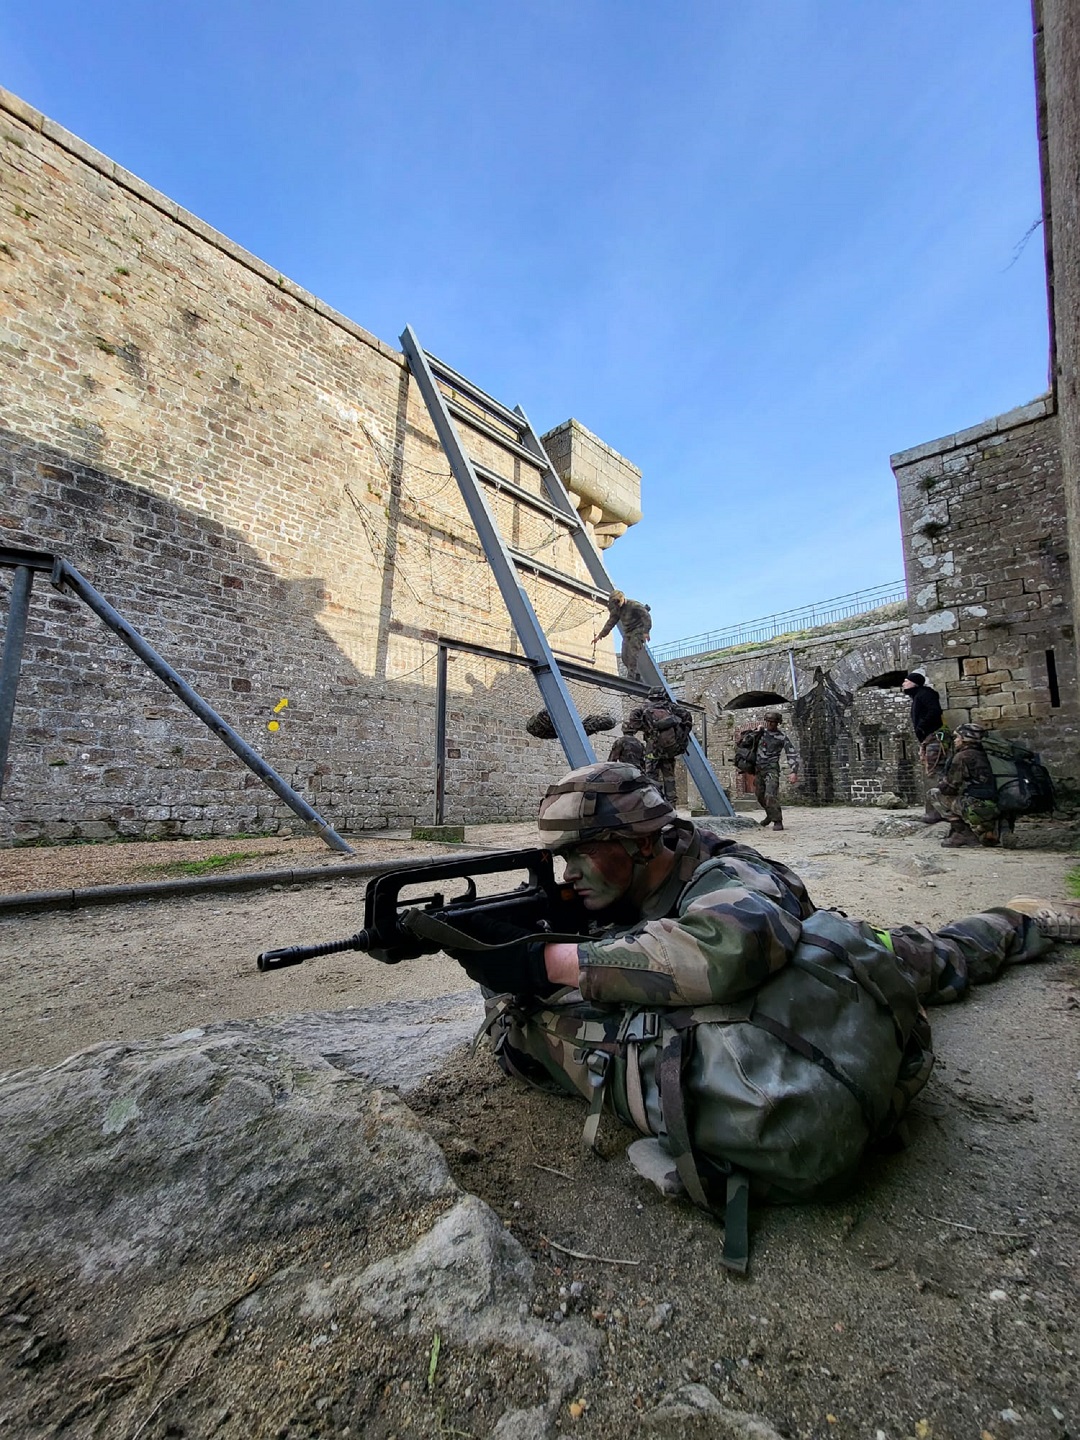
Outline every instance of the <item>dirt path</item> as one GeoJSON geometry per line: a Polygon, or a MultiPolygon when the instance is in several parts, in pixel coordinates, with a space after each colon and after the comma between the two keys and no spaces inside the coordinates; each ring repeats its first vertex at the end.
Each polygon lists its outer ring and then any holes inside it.
{"type": "MultiPolygon", "coordinates": [[[[1065,950],[933,1015],[938,1068],[917,1106],[910,1149],[871,1160],[858,1191],[839,1205],[760,1210],[755,1218],[751,1277],[736,1282],[718,1265],[719,1231],[709,1216],[659,1196],[632,1174],[622,1153],[629,1136],[608,1120],[603,1131],[607,1162],[582,1152],[580,1107],[506,1083],[485,1054],[455,1056],[440,1076],[409,1100],[449,1155],[458,1182],[490,1203],[537,1263],[536,1311],[558,1323],[564,1312],[582,1316],[601,1335],[603,1362],[558,1429],[605,1440],[640,1434],[656,1406],[688,1381],[706,1386],[728,1407],[760,1416],[787,1437],[839,1440],[1065,1440],[1080,1433],[1077,1315],[1080,1163],[1075,1117],[1080,1085],[1080,955],[1065,950]]],[[[297,889],[7,918],[0,922],[0,1012],[7,1067],[58,1059],[93,1040],[147,1037],[210,1021],[435,996],[461,990],[461,971],[439,958],[388,968],[351,954],[264,976],[254,970],[254,954],[266,945],[336,937],[358,928],[362,885],[335,882],[297,889]]],[[[877,921],[939,924],[1024,892],[1063,896],[1076,851],[1029,848],[1040,832],[1020,831],[1021,849],[942,851],[939,829],[904,838],[870,835],[879,811],[791,811],[787,832],[757,836],[761,847],[800,871],[816,901],[877,921]]],[[[296,1399],[297,1424],[275,1434],[421,1437],[469,1433],[470,1390],[454,1390],[454,1356],[445,1357],[445,1391],[427,1395],[425,1347],[379,1336],[387,1424],[350,1431],[346,1401],[326,1378],[326,1421],[301,1423],[303,1396],[296,1399]]],[[[21,888],[41,888],[41,853],[4,855],[4,891],[16,889],[24,860],[39,867],[21,888]]],[[[712,1421],[654,1421],[653,1435],[727,1435],[712,1421]]],[[[229,1358],[237,1385],[257,1386],[266,1359],[238,1352],[229,1358]]],[[[91,873],[83,850],[48,855],[55,877],[91,873]]],[[[528,826],[467,833],[468,842],[529,843],[528,826]]],[[[119,846],[108,846],[108,880],[131,879],[119,846]]],[[[276,842],[282,867],[306,863],[287,842],[276,842]]],[[[380,860],[403,848],[371,841],[380,860]]],[[[327,1241],[326,1269],[341,1259],[327,1241]]],[[[287,1367],[272,1382],[287,1393],[287,1367]]]]}
{"type": "MultiPolygon", "coordinates": [[[[323,884],[0,918],[0,1026],[7,1037],[6,1068],[55,1061],[96,1040],[147,1038],[215,1020],[360,1006],[391,999],[429,998],[461,989],[461,971],[442,956],[389,968],[350,952],[264,976],[255,970],[255,956],[263,949],[346,937],[361,927],[364,883],[339,880],[323,884]]],[[[883,817],[877,810],[841,808],[790,810],[785,833],[740,831],[739,835],[790,865],[804,878],[815,901],[876,922],[941,924],[1023,893],[1063,895],[1071,859],[1067,851],[1027,848],[1040,835],[1034,824],[1017,832],[1024,849],[942,851],[942,826],[908,837],[875,837],[869,832],[883,817]]],[[[341,863],[316,839],[225,840],[10,850],[0,855],[0,889],[5,893],[172,878],[184,864],[239,852],[251,857],[222,867],[220,873],[341,863]]],[[[453,849],[386,838],[359,843],[357,860],[378,861],[427,854],[451,855],[453,849]]],[[[510,847],[536,843],[531,825],[469,827],[466,845],[510,847]]]]}

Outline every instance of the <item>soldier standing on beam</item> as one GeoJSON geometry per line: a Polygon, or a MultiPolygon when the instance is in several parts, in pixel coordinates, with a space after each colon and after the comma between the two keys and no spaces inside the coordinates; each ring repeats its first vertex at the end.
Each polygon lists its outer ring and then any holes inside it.
{"type": "Polygon", "coordinates": [[[648,604],[627,598],[621,590],[612,590],[607,602],[609,617],[603,628],[593,639],[594,645],[607,636],[619,624],[623,639],[620,658],[629,679],[640,680],[639,659],[651,632],[651,612],[648,604]]]}

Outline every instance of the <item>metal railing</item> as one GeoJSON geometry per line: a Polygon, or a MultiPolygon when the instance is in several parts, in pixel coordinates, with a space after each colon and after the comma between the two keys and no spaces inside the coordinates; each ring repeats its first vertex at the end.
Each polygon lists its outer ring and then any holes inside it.
{"type": "Polygon", "coordinates": [[[658,662],[721,650],[744,644],[766,642],[779,636],[828,624],[877,609],[887,604],[907,600],[906,581],[899,580],[753,620],[725,630],[712,631],[651,647],[652,654],[658,662]]]}

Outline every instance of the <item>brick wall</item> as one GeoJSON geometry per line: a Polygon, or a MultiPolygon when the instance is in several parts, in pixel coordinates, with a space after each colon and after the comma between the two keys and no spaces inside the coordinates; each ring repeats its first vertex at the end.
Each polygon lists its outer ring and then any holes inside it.
{"type": "Polygon", "coordinates": [[[910,703],[897,689],[900,676],[911,667],[906,607],[898,605],[826,627],[780,638],[770,645],[745,647],[665,662],[664,673],[682,697],[707,706],[709,756],[721,782],[733,796],[752,788],[733,766],[734,746],[742,729],[760,724],[766,711],[778,710],[783,726],[801,753],[802,784],[791,788],[783,771],[780,790],[787,803],[866,803],[887,789],[914,803],[924,793],[910,718],[910,703]]]}
{"type": "Polygon", "coordinates": [[[900,492],[901,517],[912,626],[912,654],[940,694],[952,724],[971,719],[1035,746],[1058,777],[1077,778],[1078,703],[1069,556],[1056,415],[1047,396],[990,421],[891,457],[900,492]]]}
{"type": "MultiPolygon", "coordinates": [[[[516,651],[509,620],[404,357],[10,95],[0,94],[0,544],[57,551],[67,557],[199,692],[342,832],[430,820],[434,777],[434,682],[437,633],[516,651]],[[276,734],[266,727],[284,698],[276,734]]],[[[90,613],[37,578],[0,819],[0,843],[104,835],[271,831],[295,819],[90,613]]],[[[541,701],[531,678],[495,661],[451,659],[447,818],[474,820],[533,814],[538,790],[565,767],[559,746],[530,739],[521,725],[541,701]]],[[[598,607],[538,580],[525,582],[556,647],[589,656],[598,607]]],[[[551,523],[503,495],[491,503],[516,546],[559,568],[582,574],[569,540],[552,538],[551,523]]],[[[520,486],[539,492],[537,472],[475,436],[472,450],[520,486]]],[[[580,691],[583,709],[602,708],[598,691],[580,691]]],[[[0,568],[0,616],[12,573],[0,568]]]]}

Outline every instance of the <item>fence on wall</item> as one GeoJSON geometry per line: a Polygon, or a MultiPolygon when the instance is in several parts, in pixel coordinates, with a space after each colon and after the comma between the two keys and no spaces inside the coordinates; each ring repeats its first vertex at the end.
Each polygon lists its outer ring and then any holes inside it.
{"type": "Polygon", "coordinates": [[[885,605],[907,600],[906,581],[899,580],[752,620],[728,629],[711,631],[663,644],[650,646],[652,655],[659,662],[722,650],[745,644],[763,643],[783,635],[814,628],[875,610],[885,605]]]}

